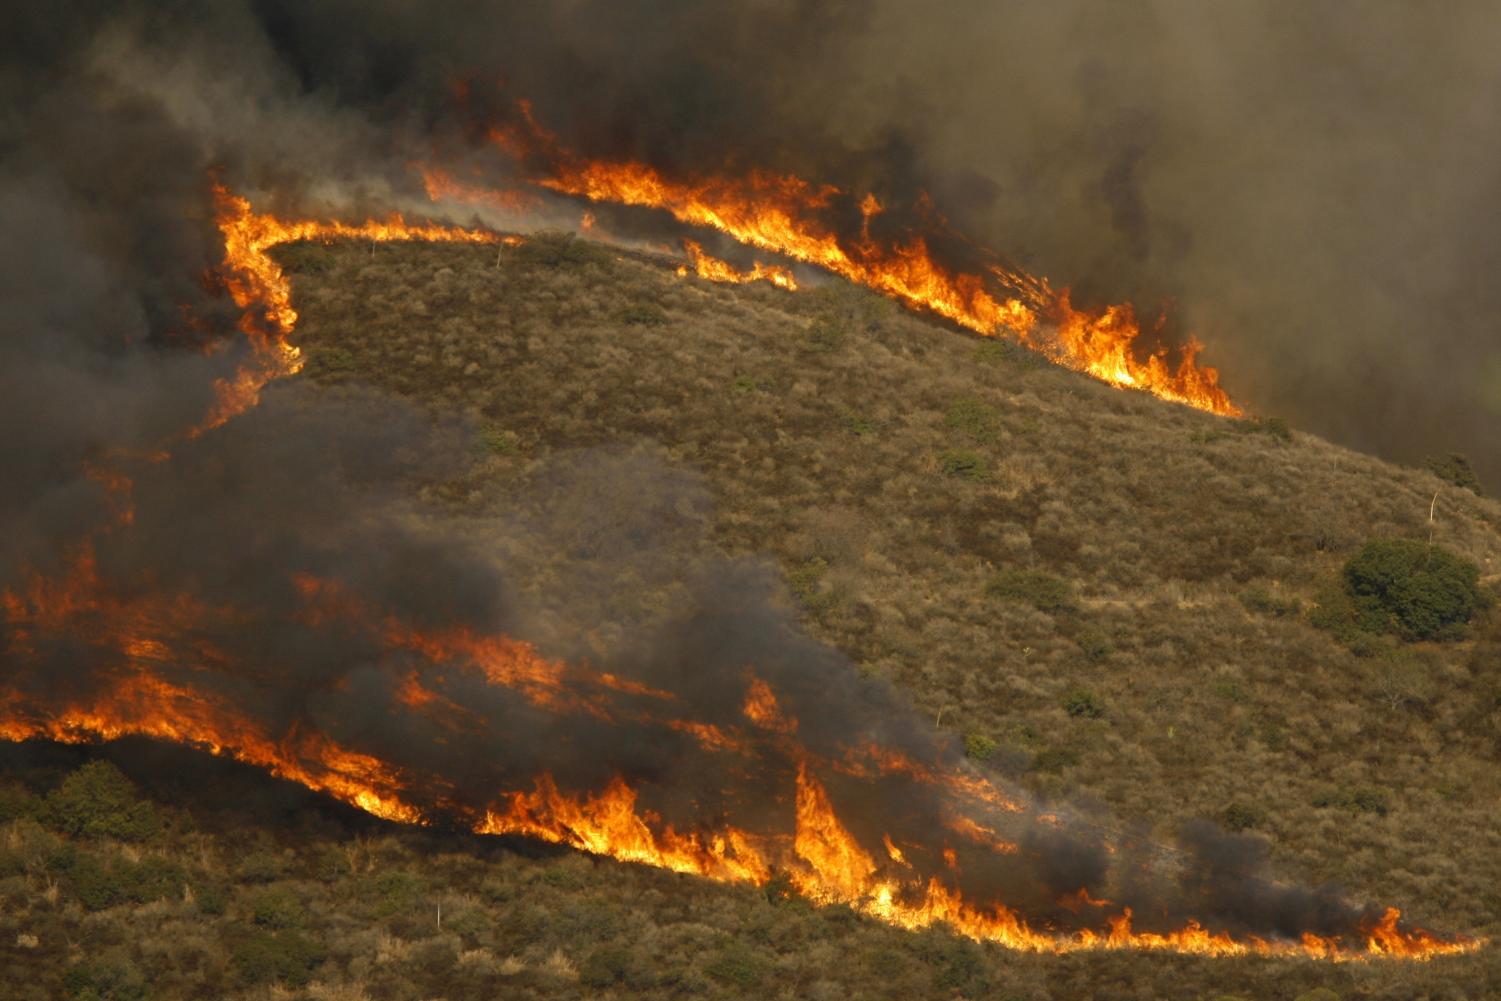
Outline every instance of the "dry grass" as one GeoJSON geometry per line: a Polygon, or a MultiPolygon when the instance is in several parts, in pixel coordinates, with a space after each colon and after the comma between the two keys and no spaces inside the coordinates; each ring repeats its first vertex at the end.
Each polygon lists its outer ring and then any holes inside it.
{"type": "MultiPolygon", "coordinates": [[[[1501,571],[1501,507],[1419,470],[1396,467],[1295,432],[1290,439],[1107,387],[914,317],[839,284],[804,293],[686,281],[647,260],[609,256],[553,268],[447,246],[287,247],[312,379],[371,383],[475,420],[477,462],[466,477],[425,489],[429,504],[453,518],[507,512],[505,555],[563,652],[598,652],[672,608],[683,566],[709,551],[778,561],[809,628],[869,672],[888,677],[1004,774],[1043,795],[1098,799],[1119,823],[1144,824],[1166,837],[1188,818],[1211,817],[1261,832],[1290,878],[1341,881],[1357,896],[1407,905],[1415,918],[1441,928],[1496,933],[1501,912],[1501,613],[1475,625],[1467,641],[1361,657],[1308,623],[1305,613],[1344,560],[1369,537],[1427,536],[1430,499],[1440,490],[1436,538],[1495,576],[1501,571]],[[540,491],[584,462],[628,485],[645,456],[671,480],[543,516],[540,491]],[[596,553],[586,544],[600,518],[633,524],[652,540],[637,553],[596,553]]],[[[1129,956],[1025,957],[935,934],[908,935],[832,911],[565,854],[534,859],[462,843],[439,856],[407,833],[371,842],[267,828],[295,857],[283,880],[304,896],[311,935],[325,948],[316,996],[571,996],[1292,998],[1323,984],[1343,998],[1484,998],[1501,974],[1491,954],[1425,966],[1341,966],[1129,956]],[[402,871],[445,900],[443,930],[434,929],[428,895],[383,913],[368,895],[402,871]],[[324,883],[299,874],[323,850],[341,862],[324,883]]],[[[31,876],[10,892],[0,942],[35,935],[27,963],[64,954],[37,914],[60,920],[31,876]]],[[[116,942],[172,936],[190,902],[159,909],[116,942]]],[[[212,941],[192,966],[227,992],[243,989],[212,941]]],[[[222,926],[243,922],[252,887],[234,890],[222,926]]]]}

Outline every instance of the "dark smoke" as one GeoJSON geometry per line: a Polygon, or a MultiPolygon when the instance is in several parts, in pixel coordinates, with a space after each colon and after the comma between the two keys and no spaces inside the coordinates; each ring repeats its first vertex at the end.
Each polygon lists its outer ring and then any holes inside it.
{"type": "MultiPolygon", "coordinates": [[[[432,683],[468,715],[432,716],[396,708],[398,680],[424,663],[354,626],[300,620],[297,572],[337,581],[357,600],[414,626],[529,635],[550,654],[584,658],[589,606],[636,581],[672,593],[674,610],[598,654],[594,666],[674,692],[684,718],[735,727],[749,671],[770,683],[800,724],[807,751],[830,761],[871,741],[962,772],[958,751],[932,735],[896,694],[803,634],[764,564],[712,557],[700,536],[706,494],[691,475],[649,457],[590,454],[562,464],[523,510],[482,526],[445,524],[404,499],[464,468],[465,430],[380,397],[274,386],[253,411],[192,442],[173,439],[212,405],[212,385],[241,361],[232,308],[208,275],[220,258],[209,190],[211,170],[286,207],[373,206],[418,192],[406,164],[432,150],[472,154],[474,107],[453,100],[454,80],[472,78],[478,100],[530,96],[550,126],[586,153],[639,157],[667,169],[779,168],[916,203],[924,187],[963,228],[1096,296],[1176,297],[1251,402],[1396,456],[1456,444],[1497,474],[1483,436],[1501,388],[1462,383],[1437,366],[1467,356],[1466,379],[1501,364],[1489,332],[1498,238],[1484,220],[1497,194],[1481,99],[1450,105],[1449,94],[1477,95],[1488,24],[1443,28],[1396,7],[1348,21],[1335,6],[1287,17],[1189,7],[1111,5],[1098,21],[1068,6],[953,5],[935,14],[910,5],[545,3],[317,4],[266,1],[161,9],[84,3],[9,13],[0,139],[0,423],[0,587],[19,587],[29,570],[57,576],[91,536],[105,586],[116,595],[181,594],[211,611],[174,640],[165,675],[219,695],[276,734],[308,726],[407,768],[433,816],[462,822],[544,769],[582,791],[622,774],[682,829],[730,816],[746,826],[791,830],[790,760],[770,743],[732,769],[684,735],[630,720],[554,714],[458,671],[432,683]],[[129,530],[103,531],[116,503],[90,469],[128,471],[136,520],[129,530]],[[527,589],[525,554],[553,549],[573,565],[550,587],[527,589]],[[1394,68],[1375,56],[1403,28],[1431,39],[1394,68]]],[[[1066,927],[1060,895],[1116,884],[1149,928],[1189,916],[1256,933],[1350,930],[1358,915],[1333,892],[1279,887],[1254,842],[1191,830],[1182,856],[1136,885],[1097,827],[1065,817],[1061,825],[1013,820],[1017,856],[966,850],[965,889],[1066,927]]],[[[872,780],[825,776],[842,818],[869,848],[887,832],[940,873],[941,795],[900,776],[872,780]]],[[[1,631],[6,680],[42,706],[86,697],[120,670],[109,643],[87,631],[19,641],[1,631]]]]}

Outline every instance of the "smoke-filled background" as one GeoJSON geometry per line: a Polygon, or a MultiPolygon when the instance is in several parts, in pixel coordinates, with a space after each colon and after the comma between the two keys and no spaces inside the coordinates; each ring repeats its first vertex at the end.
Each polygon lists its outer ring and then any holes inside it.
{"type": "MultiPolygon", "coordinates": [[[[261,720],[310,719],[344,739],[431,765],[380,712],[396,670],[366,636],[306,628],[291,572],[327,577],[418,627],[460,625],[493,633],[528,624],[498,567],[463,534],[417,523],[402,497],[462,445],[386,400],[275,388],[253,412],[195,441],[173,440],[213,406],[212,384],[242,361],[224,291],[205,279],[222,257],[209,191],[211,171],[269,208],[379,210],[421,195],[411,162],[472,150],[475,106],[454,100],[453,82],[466,77],[503,96],[531,98],[546,125],[586,154],[636,157],[667,170],[771,168],[900,199],[926,189],[957,228],[1095,301],[1135,298],[1147,311],[1169,299],[1249,407],[1399,459],[1452,447],[1470,452],[1494,483],[1501,472],[1488,432],[1501,416],[1501,348],[1495,335],[1498,174],[1494,152],[1501,19],[1484,7],[1395,5],[999,4],[652,3],[376,4],[351,2],[128,6],[83,3],[9,12],[0,131],[0,423],[0,585],[66,570],[70,548],[119,513],[98,469],[125,469],[135,482],[133,531],[96,540],[100,573],[115,589],[180,593],[248,614],[178,641],[246,668],[225,673],[225,692],[261,720]],[[171,459],[149,458],[167,440],[171,459]]],[[[675,623],[621,652],[621,671],[669,686],[709,720],[733,719],[739,704],[719,682],[754,663],[806,719],[829,695],[850,711],[807,740],[819,752],[871,738],[956,759],[897,710],[890,691],[855,680],[843,659],[799,634],[758,570],[714,565],[675,623]]],[[[1336,927],[1351,916],[1332,896],[1269,888],[1248,842],[1195,833],[1182,886],[1126,888],[1143,911],[1196,912],[1261,931],[1336,927]]],[[[1046,901],[1103,877],[1107,854],[1098,836],[1039,838],[1004,877],[1046,901]]],[[[666,789],[710,789],[712,781],[670,771],[682,748],[612,740],[612,758],[569,729],[580,783],[619,769],[666,789]]],[[[558,761],[559,736],[497,705],[494,730],[464,762],[512,778],[558,761]]],[[[101,683],[89,634],[7,664],[10,676],[65,702],[101,683]]],[[[562,479],[548,505],[626,490],[590,475],[562,479]]],[[[916,800],[908,817],[853,817],[862,835],[884,821],[916,837],[935,815],[916,800]]],[[[634,487],[679,475],[656,466],[605,465],[634,487]]]]}
{"type": "MultiPolygon", "coordinates": [[[[544,122],[589,155],[634,155],[664,169],[764,166],[901,197],[925,188],[959,229],[1093,302],[1133,300],[1149,315],[1170,304],[1178,328],[1199,334],[1238,400],[1344,443],[1406,462],[1448,448],[1467,452],[1490,482],[1501,481],[1501,454],[1490,444],[1501,413],[1501,332],[1497,331],[1501,138],[1491,124],[1501,116],[1501,15],[1491,3],[1099,3],[688,3],[284,3],[271,0],[119,13],[118,4],[39,8],[8,38],[29,61],[10,70],[52,127],[84,115],[37,81],[94,74],[98,99],[122,103],[133,88],[192,141],[194,157],[238,167],[238,180],[281,195],[411,188],[408,165],[463,127],[450,87],[462,76],[532,100],[544,122]]],[[[135,135],[114,170],[163,151],[146,135],[135,135]]]]}

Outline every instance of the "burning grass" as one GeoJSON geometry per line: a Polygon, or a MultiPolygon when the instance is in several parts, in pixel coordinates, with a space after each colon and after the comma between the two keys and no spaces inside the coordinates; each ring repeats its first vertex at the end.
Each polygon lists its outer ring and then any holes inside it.
{"type": "MultiPolygon", "coordinates": [[[[1015,738],[985,715],[1018,711],[974,657],[1008,649],[1018,666],[1003,681],[1038,725],[1057,729],[1047,712],[1026,709],[1026,698],[1050,679],[1049,651],[1077,633],[1079,652],[1102,649],[1085,635],[1109,634],[1103,652],[1084,659],[1113,668],[1108,714],[1078,714],[1060,730],[1075,743],[1056,783],[1041,766],[1023,779],[1042,791],[1091,788],[1089,752],[1096,752],[1117,809],[1129,816],[1151,798],[1168,806],[1165,816],[1192,816],[1200,786],[1122,783],[1117,765],[1141,769],[1143,749],[1170,763],[1141,729],[1154,679],[1121,661],[1155,649],[1111,615],[1106,582],[1134,579],[1147,600],[1131,609],[1163,618],[1182,649],[1156,662],[1199,656],[1216,629],[1241,633],[1241,641],[1308,640],[1304,633],[1276,633],[1182,588],[1187,575],[1161,576],[1192,517],[1159,540],[1137,532],[1109,561],[1086,551],[1066,513],[1071,481],[1015,462],[1016,453],[1063,429],[1093,430],[1043,401],[1095,394],[1094,416],[1151,440],[1155,424],[1189,440],[1200,418],[1165,418],[1153,409],[1043,369],[996,372],[965,364],[971,347],[838,290],[778,302],[772,289],[739,292],[681,284],[644,264],[602,258],[545,268],[464,256],[463,248],[401,248],[342,274],[358,295],[364,282],[387,293],[368,306],[379,323],[351,323],[342,335],[328,297],[340,295],[340,252],[307,247],[289,253],[289,273],[321,254],[331,266],[305,270],[307,314],[332,321],[301,328],[310,352],[342,351],[338,366],[316,366],[327,378],[379,380],[407,393],[473,407],[507,448],[491,450],[467,478],[438,490],[456,510],[508,500],[525,507],[524,483],[545,476],[562,446],[650,438],[696,455],[720,507],[706,533],[729,552],[774,552],[803,576],[797,595],[813,628],[854,655],[866,670],[892,676],[949,726],[990,739],[998,765],[1015,768],[1015,738]],[[985,592],[995,564],[1042,564],[1079,597],[1065,606],[997,605],[985,592]],[[919,636],[891,614],[907,603],[917,586],[948,596],[937,624],[968,628],[919,636]],[[981,480],[936,475],[940,446],[957,434],[1001,474],[981,480]],[[952,416],[958,399],[985,418],[981,435],[952,416]],[[619,317],[648,305],[660,321],[618,329],[619,317]],[[420,323],[404,309],[426,309],[429,302],[463,307],[420,323]],[[812,351],[786,328],[835,331],[812,351]],[[556,398],[583,382],[590,387],[582,409],[556,398]],[[882,524],[907,526],[901,538],[876,534],[882,524]],[[688,327],[705,336],[684,356],[688,327]],[[1018,643],[1038,635],[1044,656],[1018,643]],[[820,514],[831,499],[839,515],[820,514]],[[409,289],[425,278],[432,291],[409,289]]],[[[956,900],[930,892],[924,920],[904,919],[881,894],[876,861],[843,824],[823,784],[798,764],[794,851],[820,874],[790,883],[809,899],[847,902],[901,925],[923,925],[938,915],[962,926],[970,919],[956,900]]],[[[659,826],[638,810],[629,787],[607,786],[592,799],[566,798],[541,781],[486,829],[527,833],[668,867],[659,826]],[[592,842],[607,816],[638,832],[631,851],[623,834],[592,842]]],[[[607,607],[572,595],[556,608],[559,633],[587,636],[575,652],[651,622],[663,592],[681,584],[668,575],[610,603],[606,621],[568,623],[574,609],[607,607]]],[[[1194,580],[1233,591],[1248,563],[1294,557],[1265,534],[1205,553],[1194,580]]],[[[738,944],[703,967],[710,979],[742,990],[763,985],[770,968],[738,944]]],[[[580,557],[581,566],[559,568],[553,544],[514,553],[520,566],[537,560],[535,580],[564,569],[584,580],[612,567],[608,557],[580,557]]],[[[1482,501],[1464,510],[1452,542],[1483,559],[1495,552],[1482,501]]],[[[1216,680],[1230,707],[1254,705],[1262,713],[1287,710],[1256,679],[1216,680]]],[[[558,978],[624,976],[631,963],[590,955],[582,967],[566,956],[540,964],[558,978]]],[[[1288,466],[1335,453],[1315,443],[1278,441],[1229,460],[1267,463],[1269,449],[1288,449],[1288,466]]],[[[744,716],[772,734],[797,732],[751,688],[744,716]]],[[[702,855],[751,860],[727,834],[723,843],[694,843],[687,871],[703,871],[702,855]]],[[[1234,774],[1249,747],[1232,742],[1208,763],[1234,774]]],[[[1125,943],[1130,916],[1119,917],[1092,947],[1125,943]]],[[[522,657],[523,677],[541,684],[553,669],[522,657]]],[[[429,705],[442,696],[420,688],[405,691],[412,704],[429,705]]],[[[346,777],[356,759],[318,752],[346,777]]],[[[888,842],[884,855],[899,866],[911,847],[888,842]]],[[[1067,455],[1051,440],[1030,447],[1037,455],[1067,455]]],[[[1392,887],[1372,872],[1371,896],[1388,896],[1392,887]]],[[[1306,772],[1291,766],[1273,777],[1295,783],[1306,772]]],[[[764,883],[769,873],[752,865],[741,877],[764,883]]],[[[587,521],[606,513],[597,507],[573,515],[587,521]]],[[[1483,717],[1466,730],[1484,742],[1483,717]]],[[[1242,951],[1220,947],[1204,932],[1205,951],[1242,951]]],[[[960,968],[984,964],[961,950],[960,968]]],[[[974,974],[949,985],[975,989],[974,974]]],[[[148,642],[132,656],[150,661],[148,642]]],[[[1082,673],[1066,661],[1059,676],[1082,673]]]]}

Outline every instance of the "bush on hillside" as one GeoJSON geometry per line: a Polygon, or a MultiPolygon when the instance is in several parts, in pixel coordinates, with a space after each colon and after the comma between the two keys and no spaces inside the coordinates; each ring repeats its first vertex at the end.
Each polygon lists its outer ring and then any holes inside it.
{"type": "Polygon", "coordinates": [[[1407,538],[1371,541],[1346,563],[1343,573],[1345,586],[1353,602],[1357,621],[1364,628],[1392,632],[1407,640],[1454,639],[1486,601],[1479,584],[1479,570],[1475,564],[1443,548],[1407,538]]]}
{"type": "Polygon", "coordinates": [[[988,583],[986,589],[989,595],[1006,600],[1029,604],[1040,611],[1052,613],[1068,610],[1073,607],[1073,592],[1068,582],[1045,572],[1020,568],[1008,568],[996,574],[988,583]]]}
{"type": "Polygon", "coordinates": [[[67,834],[94,837],[110,837],[134,841],[145,840],[157,832],[159,821],[151,804],[138,800],[132,783],[117,767],[107,761],[94,761],[73,772],[46,798],[45,815],[51,826],[67,834]]]}
{"type": "Polygon", "coordinates": [[[1445,481],[1483,496],[1484,491],[1467,457],[1459,453],[1442,453],[1428,456],[1425,461],[1426,468],[1445,481]]]}

